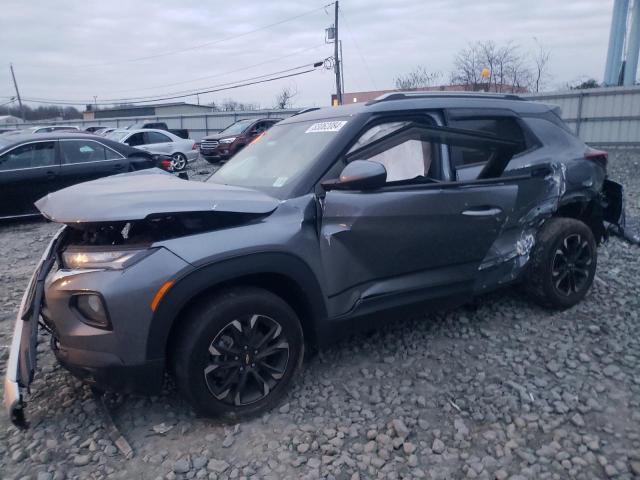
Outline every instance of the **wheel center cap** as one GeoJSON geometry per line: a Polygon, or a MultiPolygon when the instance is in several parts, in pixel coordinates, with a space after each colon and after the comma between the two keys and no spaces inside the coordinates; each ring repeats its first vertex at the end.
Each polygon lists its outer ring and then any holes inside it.
{"type": "Polygon", "coordinates": [[[246,353],[245,356],[244,360],[246,365],[249,365],[251,362],[251,358],[249,353],[246,353]]]}

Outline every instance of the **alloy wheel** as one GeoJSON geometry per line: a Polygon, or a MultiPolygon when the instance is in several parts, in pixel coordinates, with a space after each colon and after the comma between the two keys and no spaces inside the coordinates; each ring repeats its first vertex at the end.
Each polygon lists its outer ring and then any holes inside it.
{"type": "Polygon", "coordinates": [[[556,251],[554,255],[552,267],[552,279],[554,287],[562,296],[570,296],[581,291],[588,283],[590,275],[590,267],[593,261],[593,253],[588,241],[579,234],[571,234],[563,239],[556,251]]]}
{"type": "Polygon", "coordinates": [[[281,325],[274,319],[265,315],[253,314],[231,321],[219,332],[211,343],[208,350],[209,358],[204,373],[207,386],[212,395],[218,400],[231,405],[240,406],[251,404],[263,399],[274,389],[285,374],[289,360],[289,344],[283,333],[281,325]]]}
{"type": "Polygon", "coordinates": [[[172,155],[172,166],[174,170],[178,170],[178,171],[182,170],[186,167],[187,161],[186,157],[182,154],[180,153],[176,153],[172,155]]]}

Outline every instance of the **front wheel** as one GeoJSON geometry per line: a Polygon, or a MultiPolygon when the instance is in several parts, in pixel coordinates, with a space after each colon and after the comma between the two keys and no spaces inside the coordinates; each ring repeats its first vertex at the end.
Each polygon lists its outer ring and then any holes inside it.
{"type": "Polygon", "coordinates": [[[184,154],[177,152],[172,155],[172,162],[171,160],[173,170],[177,171],[181,171],[185,169],[187,165],[188,161],[186,156],[184,154]]]}
{"type": "Polygon", "coordinates": [[[570,218],[552,218],[543,225],[532,252],[525,283],[525,287],[532,298],[541,305],[554,308],[565,309],[577,304],[584,297],[591,286],[594,278],[597,264],[597,246],[591,229],[581,221],[570,218]]]}
{"type": "Polygon", "coordinates": [[[199,304],[189,312],[179,333],[173,355],[174,371],[178,387],[199,414],[231,421],[262,413],[276,406],[286,392],[302,362],[304,347],[302,328],[294,311],[279,297],[262,289],[248,287],[227,290],[199,304]]]}

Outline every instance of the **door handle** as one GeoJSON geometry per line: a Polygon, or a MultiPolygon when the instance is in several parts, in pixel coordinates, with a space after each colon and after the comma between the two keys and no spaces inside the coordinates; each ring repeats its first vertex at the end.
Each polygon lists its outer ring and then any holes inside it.
{"type": "Polygon", "coordinates": [[[498,207],[477,207],[479,208],[474,208],[462,211],[462,215],[469,216],[496,216],[502,213],[502,209],[498,207]]]}

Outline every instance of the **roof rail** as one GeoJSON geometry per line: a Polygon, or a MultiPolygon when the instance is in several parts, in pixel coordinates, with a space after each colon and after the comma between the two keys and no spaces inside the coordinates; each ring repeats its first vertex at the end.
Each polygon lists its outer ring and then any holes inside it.
{"type": "Polygon", "coordinates": [[[307,107],[309,108],[305,108],[297,112],[290,116],[295,116],[303,114],[309,112],[317,110],[320,110],[320,107],[307,107]]]}
{"type": "Polygon", "coordinates": [[[370,105],[381,102],[386,101],[421,98],[490,98],[525,101],[527,99],[514,94],[509,94],[476,92],[454,91],[447,92],[439,91],[427,91],[411,92],[393,92],[384,94],[365,104],[370,105]]]}

